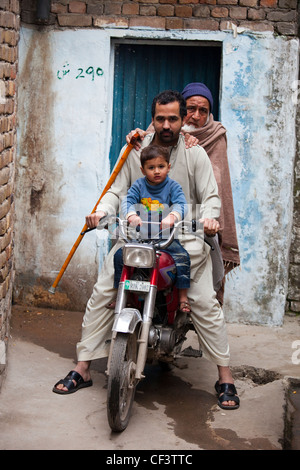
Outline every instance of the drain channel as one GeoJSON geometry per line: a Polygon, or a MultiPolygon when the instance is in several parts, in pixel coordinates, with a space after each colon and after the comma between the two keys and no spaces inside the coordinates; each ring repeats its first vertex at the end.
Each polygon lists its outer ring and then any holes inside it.
{"type": "Polygon", "coordinates": [[[243,366],[237,366],[232,368],[233,375],[235,379],[241,379],[246,378],[252,380],[252,382],[258,385],[264,385],[266,384],[282,378],[282,375],[274,371],[261,368],[257,368],[252,366],[241,365],[243,366]]]}
{"type": "Polygon", "coordinates": [[[288,383],[286,393],[286,405],[284,437],[283,450],[300,450],[300,379],[288,378],[288,383]]]}

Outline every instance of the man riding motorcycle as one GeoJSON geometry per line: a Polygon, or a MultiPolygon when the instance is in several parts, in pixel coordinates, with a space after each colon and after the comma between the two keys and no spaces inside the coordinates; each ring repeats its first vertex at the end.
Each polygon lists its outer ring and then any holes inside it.
{"type": "MultiPolygon", "coordinates": [[[[155,133],[145,136],[141,148],[153,144],[170,147],[171,159],[170,157],[171,169],[169,175],[181,185],[191,209],[193,219],[202,219],[204,231],[207,235],[215,235],[219,228],[218,218],[220,211],[220,202],[217,185],[209,158],[204,150],[197,146],[187,149],[185,147],[184,137],[180,134],[183,119],[186,114],[185,101],[179,92],[167,91],[155,96],[152,106],[152,117],[155,133]]],[[[219,397],[219,405],[227,409],[234,409],[240,405],[229,366],[230,355],[223,312],[216,298],[212,280],[212,266],[209,246],[199,239],[187,234],[181,241],[190,256],[191,264],[191,285],[189,291],[189,300],[192,308],[191,317],[198,335],[203,355],[217,365],[219,377],[216,387],[219,397]]],[[[77,345],[78,362],[73,372],[54,386],[53,391],[63,394],[71,393],[83,387],[91,385],[90,362],[94,359],[107,357],[114,313],[105,306],[116,296],[113,286],[113,255],[119,247],[118,242],[107,256],[91,297],[88,302],[83,320],[81,341],[77,345]]],[[[86,217],[86,225],[91,228],[96,227],[103,216],[118,213],[119,203],[135,180],[141,177],[140,162],[140,151],[133,149],[112,186],[102,199],[96,212],[86,217]]]]}

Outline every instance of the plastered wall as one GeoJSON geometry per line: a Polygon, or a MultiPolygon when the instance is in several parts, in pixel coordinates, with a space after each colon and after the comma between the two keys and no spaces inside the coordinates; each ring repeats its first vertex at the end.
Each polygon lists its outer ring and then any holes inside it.
{"type": "Polygon", "coordinates": [[[291,236],[293,171],[295,152],[295,105],[292,100],[292,83],[298,78],[298,40],[272,36],[271,32],[253,33],[242,30],[207,32],[192,31],[182,32],[154,31],[149,29],[40,31],[24,26],[21,31],[20,50],[19,125],[16,171],[16,271],[15,298],[61,308],[83,309],[107,249],[107,241],[91,234],[85,236],[67,269],[55,294],[51,295],[48,291],[84,224],[84,216],[91,211],[109,176],[109,152],[111,137],[113,66],[112,40],[135,40],[139,38],[156,41],[219,41],[222,45],[222,67],[220,109],[221,119],[228,131],[229,159],[241,256],[241,269],[235,271],[227,282],[224,311],[228,321],[235,321],[278,325],[282,323],[284,313],[288,273],[288,256],[291,236]]]}

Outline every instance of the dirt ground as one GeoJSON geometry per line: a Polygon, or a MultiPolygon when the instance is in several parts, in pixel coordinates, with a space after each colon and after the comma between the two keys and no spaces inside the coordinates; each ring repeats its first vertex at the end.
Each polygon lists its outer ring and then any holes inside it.
{"type": "MultiPolygon", "coordinates": [[[[91,370],[94,386],[71,395],[62,397],[51,392],[54,383],[65,375],[74,367],[76,343],[80,337],[83,313],[15,305],[12,310],[11,333],[9,344],[7,376],[2,387],[0,405],[0,449],[88,449],[129,450],[133,449],[216,450],[282,450],[285,430],[287,377],[299,377],[299,367],[291,362],[291,344],[300,337],[300,318],[287,318],[284,327],[273,328],[245,325],[227,325],[232,357],[232,367],[241,401],[241,409],[229,412],[218,408],[214,387],[217,376],[216,368],[203,358],[180,358],[172,372],[164,372],[157,366],[147,366],[146,377],[138,386],[131,420],[127,429],[118,435],[110,432],[106,416],[106,359],[93,361],[91,370]]],[[[187,345],[198,346],[194,333],[187,341],[187,345]]]]}

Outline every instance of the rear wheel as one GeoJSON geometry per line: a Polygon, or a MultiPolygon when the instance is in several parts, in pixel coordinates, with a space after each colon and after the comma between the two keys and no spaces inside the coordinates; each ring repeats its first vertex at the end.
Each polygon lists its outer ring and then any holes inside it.
{"type": "Polygon", "coordinates": [[[127,426],[129,421],[136,388],[135,374],[137,355],[137,344],[138,328],[133,334],[123,333],[118,333],[114,341],[109,368],[107,406],[107,413],[109,424],[112,430],[116,432],[122,432],[127,426]]]}

